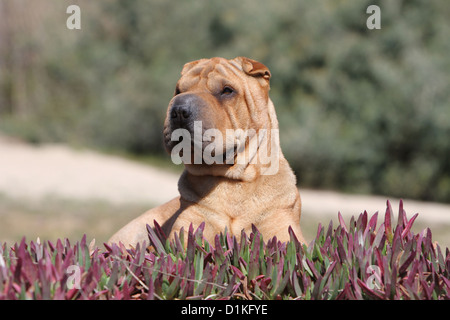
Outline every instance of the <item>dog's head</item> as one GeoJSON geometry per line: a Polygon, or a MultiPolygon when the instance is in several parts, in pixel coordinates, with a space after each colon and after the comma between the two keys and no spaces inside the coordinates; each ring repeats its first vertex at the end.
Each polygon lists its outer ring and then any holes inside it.
{"type": "Polygon", "coordinates": [[[256,163],[258,158],[257,154],[262,142],[266,140],[270,143],[273,130],[279,130],[273,106],[268,94],[270,86],[269,82],[271,74],[267,67],[263,64],[254,60],[242,57],[230,60],[222,58],[203,59],[187,63],[181,73],[181,77],[177,83],[174,96],[169,103],[164,128],[164,140],[167,151],[173,155],[178,153],[189,172],[196,174],[222,175],[233,178],[241,178],[243,172],[252,162],[256,163]]]}

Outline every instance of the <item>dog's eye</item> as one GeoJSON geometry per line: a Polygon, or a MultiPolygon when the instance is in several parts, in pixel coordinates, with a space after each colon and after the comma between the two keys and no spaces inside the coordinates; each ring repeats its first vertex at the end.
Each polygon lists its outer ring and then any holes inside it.
{"type": "Polygon", "coordinates": [[[233,88],[229,86],[225,86],[222,90],[221,94],[224,95],[229,95],[233,93],[234,91],[234,89],[233,88]]]}
{"type": "Polygon", "coordinates": [[[181,93],[181,91],[177,85],[175,91],[175,96],[181,93]]]}

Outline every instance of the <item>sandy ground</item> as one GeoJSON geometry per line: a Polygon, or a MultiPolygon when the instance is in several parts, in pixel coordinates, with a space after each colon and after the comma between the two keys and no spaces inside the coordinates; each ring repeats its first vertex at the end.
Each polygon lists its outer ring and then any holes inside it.
{"type": "MultiPolygon", "coordinates": [[[[0,136],[0,196],[17,201],[37,201],[50,197],[69,199],[80,201],[99,200],[118,205],[137,203],[151,206],[163,203],[176,196],[178,175],[164,171],[164,170],[114,156],[102,154],[88,150],[76,150],[63,145],[48,145],[36,146],[0,136]]],[[[311,224],[321,222],[326,225],[331,218],[335,219],[339,210],[347,221],[353,215],[357,215],[366,209],[371,214],[377,211],[384,214],[386,207],[386,199],[390,200],[396,213],[398,209],[398,199],[376,196],[349,195],[335,192],[307,190],[300,188],[303,206],[302,221],[311,224]]],[[[438,226],[450,231],[450,205],[404,200],[404,206],[409,217],[418,212],[419,214],[418,223],[425,226],[438,226]]]]}
{"type": "Polygon", "coordinates": [[[0,137],[0,193],[13,198],[22,198],[36,200],[51,196],[66,198],[76,200],[87,200],[94,199],[105,200],[114,204],[133,203],[161,203],[172,199],[177,193],[177,176],[152,167],[118,157],[106,155],[87,150],[79,150],[71,149],[63,145],[45,145],[39,146],[29,145],[8,139],[0,137]]]}

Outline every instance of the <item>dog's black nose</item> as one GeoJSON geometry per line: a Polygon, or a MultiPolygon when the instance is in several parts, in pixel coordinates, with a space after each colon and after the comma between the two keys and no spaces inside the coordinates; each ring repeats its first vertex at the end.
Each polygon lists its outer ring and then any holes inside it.
{"type": "Polygon", "coordinates": [[[186,105],[174,105],[171,109],[171,118],[174,119],[178,119],[181,121],[183,121],[188,119],[191,117],[192,113],[190,106],[186,105]]]}
{"type": "Polygon", "coordinates": [[[193,121],[192,116],[193,115],[192,108],[190,105],[182,104],[174,104],[171,109],[170,112],[170,118],[173,128],[184,128],[189,129],[190,126],[193,121]]]}
{"type": "Polygon", "coordinates": [[[193,125],[194,121],[199,120],[199,110],[204,104],[201,98],[194,94],[184,93],[186,94],[180,94],[175,97],[172,104],[169,115],[173,128],[183,128],[190,129],[193,125]]]}

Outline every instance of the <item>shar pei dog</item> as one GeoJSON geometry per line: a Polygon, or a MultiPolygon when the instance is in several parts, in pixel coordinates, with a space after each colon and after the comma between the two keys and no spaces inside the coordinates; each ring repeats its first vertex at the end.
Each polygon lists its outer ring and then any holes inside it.
{"type": "Polygon", "coordinates": [[[175,163],[183,163],[185,168],[178,182],[179,196],[168,202],[144,213],[126,225],[111,237],[110,243],[122,242],[126,246],[131,246],[148,239],[147,224],[153,226],[155,220],[169,238],[182,230],[186,232],[191,224],[196,228],[204,222],[205,226],[203,233],[206,240],[213,244],[215,235],[225,230],[239,238],[242,230],[250,233],[253,224],[267,240],[275,236],[281,241],[289,241],[289,226],[300,241],[304,242],[300,226],[301,200],[296,184],[296,178],[281,150],[278,131],[279,127],[274,106],[269,96],[271,73],[264,64],[245,57],[238,57],[231,60],[220,58],[202,59],[185,64],[173,96],[169,103],[164,126],[164,145],[175,163]]]}

